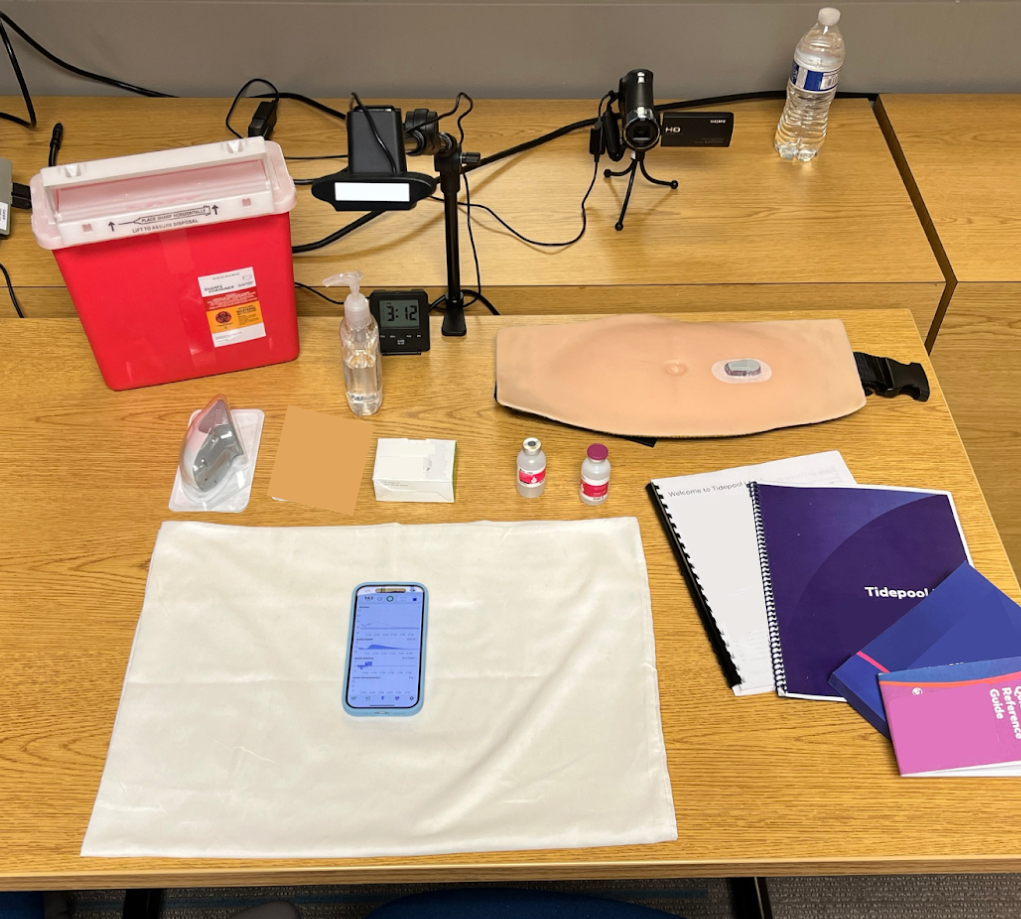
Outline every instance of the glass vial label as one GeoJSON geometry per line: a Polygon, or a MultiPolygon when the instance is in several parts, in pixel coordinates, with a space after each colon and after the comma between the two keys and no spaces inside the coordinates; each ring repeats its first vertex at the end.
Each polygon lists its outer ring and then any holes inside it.
{"type": "Polygon", "coordinates": [[[796,61],[791,64],[790,83],[797,88],[810,92],[826,92],[837,86],[840,70],[826,71],[815,71],[801,66],[796,61]]]}
{"type": "Polygon", "coordinates": [[[546,476],[546,467],[535,471],[528,471],[518,468],[518,477],[520,482],[526,485],[537,485],[543,482],[546,476]]]}
{"type": "Polygon", "coordinates": [[[604,498],[608,493],[609,483],[605,482],[601,484],[595,484],[588,482],[583,476],[581,479],[581,491],[586,497],[593,498],[604,498]]]}

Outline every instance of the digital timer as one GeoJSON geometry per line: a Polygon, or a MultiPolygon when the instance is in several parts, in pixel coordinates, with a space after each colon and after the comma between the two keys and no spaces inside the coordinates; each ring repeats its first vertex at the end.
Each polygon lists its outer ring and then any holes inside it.
{"type": "Polygon", "coordinates": [[[429,307],[428,294],[423,290],[390,291],[384,290],[374,290],[369,297],[370,308],[379,328],[380,349],[382,354],[416,354],[430,350],[429,307]]]}

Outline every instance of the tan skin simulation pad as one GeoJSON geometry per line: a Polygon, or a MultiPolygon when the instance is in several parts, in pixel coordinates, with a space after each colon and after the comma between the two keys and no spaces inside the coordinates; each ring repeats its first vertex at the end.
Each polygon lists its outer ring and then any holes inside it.
{"type": "Polygon", "coordinates": [[[552,326],[520,326],[499,330],[496,343],[497,401],[504,406],[590,430],[625,436],[666,438],[736,436],[835,419],[861,409],[866,399],[845,327],[839,319],[750,322],[686,322],[650,315],[627,315],[552,326]]]}

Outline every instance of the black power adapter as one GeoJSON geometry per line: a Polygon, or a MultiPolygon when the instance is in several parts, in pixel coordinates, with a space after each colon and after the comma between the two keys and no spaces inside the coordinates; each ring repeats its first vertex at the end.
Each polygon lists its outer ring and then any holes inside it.
{"type": "Polygon", "coordinates": [[[271,135],[277,121],[278,100],[274,98],[260,102],[248,126],[247,137],[262,137],[268,139],[271,135]]]}
{"type": "Polygon", "coordinates": [[[730,146],[735,116],[730,112],[697,112],[680,111],[662,113],[661,144],[666,147],[703,146],[730,146]]]}

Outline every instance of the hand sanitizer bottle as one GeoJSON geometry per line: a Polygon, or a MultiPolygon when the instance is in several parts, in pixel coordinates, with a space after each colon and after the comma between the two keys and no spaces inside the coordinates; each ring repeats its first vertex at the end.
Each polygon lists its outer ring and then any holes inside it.
{"type": "Polygon", "coordinates": [[[355,271],[335,275],[325,279],[324,286],[349,285],[350,291],[344,302],[344,316],[339,332],[342,345],[342,356],[347,400],[352,413],[361,416],[368,416],[377,412],[382,402],[382,366],[377,323],[370,312],[368,300],[358,289],[363,273],[355,271]]]}

